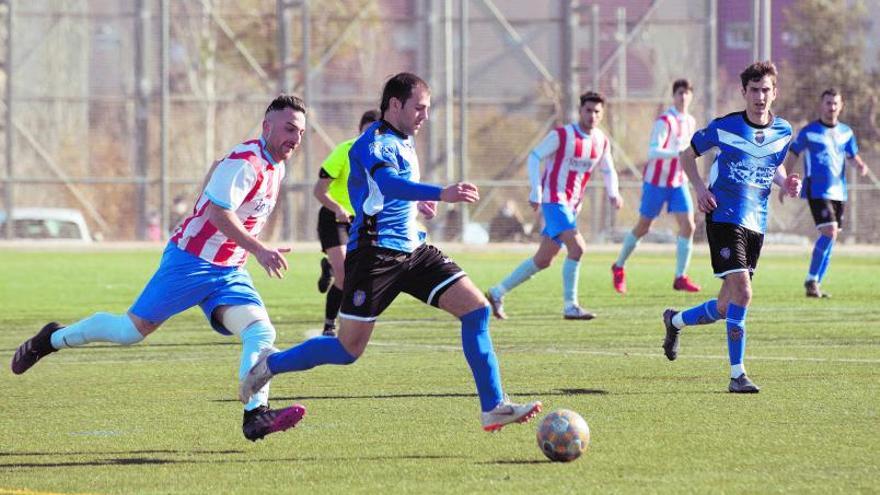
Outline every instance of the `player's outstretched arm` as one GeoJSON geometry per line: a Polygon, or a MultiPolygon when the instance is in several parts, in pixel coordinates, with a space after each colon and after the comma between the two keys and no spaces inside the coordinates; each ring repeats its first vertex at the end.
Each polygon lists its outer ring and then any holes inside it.
{"type": "Polygon", "coordinates": [[[231,210],[227,210],[211,202],[207,210],[208,219],[219,231],[238,245],[254,255],[258,262],[266,271],[269,277],[283,278],[285,272],[288,268],[288,264],[283,254],[291,251],[290,247],[274,249],[266,247],[256,238],[248,233],[238,218],[231,210]]]}
{"type": "Polygon", "coordinates": [[[373,179],[384,196],[395,199],[413,201],[433,201],[442,200],[441,195],[442,187],[437,185],[415,182],[400,176],[396,168],[389,164],[381,164],[374,166],[375,170],[372,174],[373,179]]]}
{"type": "Polygon", "coordinates": [[[473,184],[464,182],[460,182],[455,184],[450,185],[443,189],[440,195],[440,200],[445,202],[454,203],[460,202],[473,203],[479,200],[479,192],[477,186],[473,184]]]}

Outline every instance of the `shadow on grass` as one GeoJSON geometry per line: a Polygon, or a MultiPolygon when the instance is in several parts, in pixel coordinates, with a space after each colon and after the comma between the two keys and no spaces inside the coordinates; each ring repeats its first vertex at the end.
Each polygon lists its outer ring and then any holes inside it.
{"type": "Polygon", "coordinates": [[[83,455],[126,455],[149,454],[185,454],[189,455],[196,454],[235,454],[244,453],[247,451],[239,450],[185,450],[163,449],[151,449],[149,450],[111,451],[104,452],[100,451],[82,452],[30,452],[0,451],[0,457],[42,456],[40,457],[60,456],[83,455]]]}
{"type": "MultiPolygon", "coordinates": [[[[249,463],[330,462],[365,461],[386,462],[390,460],[437,460],[466,459],[461,456],[433,455],[410,455],[390,456],[384,456],[363,457],[359,456],[331,458],[315,457],[256,459],[249,458],[241,459],[181,459],[146,457],[125,457],[79,461],[69,461],[38,463],[34,462],[16,463],[0,463],[0,471],[27,468],[43,469],[48,468],[59,468],[138,465],[208,464],[226,463],[237,464],[249,463]]],[[[143,453],[194,454],[243,454],[245,451],[190,451],[168,450],[144,450],[140,451],[120,452],[61,453],[35,452],[14,453],[5,452],[0,455],[13,456],[53,456],[58,457],[74,455],[102,455],[125,454],[129,455],[143,453]]]]}
{"type": "MultiPolygon", "coordinates": [[[[478,396],[473,393],[458,393],[450,392],[448,393],[410,393],[388,394],[364,395],[332,395],[288,397],[274,396],[271,398],[275,401],[329,400],[354,399],[352,400],[369,399],[394,399],[417,398],[473,398],[478,396]]],[[[512,394],[517,397],[536,397],[559,396],[582,395],[606,395],[610,392],[600,389],[556,389],[556,390],[541,392],[516,392],[512,394]]],[[[235,399],[212,399],[211,402],[240,402],[235,399]]]]}

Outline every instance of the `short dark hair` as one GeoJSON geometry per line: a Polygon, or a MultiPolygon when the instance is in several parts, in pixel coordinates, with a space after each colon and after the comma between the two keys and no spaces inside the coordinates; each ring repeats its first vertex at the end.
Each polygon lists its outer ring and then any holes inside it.
{"type": "Polygon", "coordinates": [[[683,88],[688,91],[693,92],[694,89],[692,83],[688,79],[682,78],[673,82],[672,89],[673,96],[678,90],[678,89],[683,88]]]}
{"type": "Polygon", "coordinates": [[[605,99],[602,95],[597,92],[591,91],[587,91],[580,96],[580,107],[584,106],[588,102],[593,102],[598,103],[605,104],[605,99]]]}
{"type": "Polygon", "coordinates": [[[745,89],[750,81],[755,82],[760,81],[763,77],[770,76],[775,87],[776,85],[778,73],[775,65],[770,60],[764,61],[756,62],[748,66],[740,75],[743,90],[745,89]]]}
{"type": "Polygon", "coordinates": [[[268,106],[265,113],[267,115],[271,112],[282,110],[286,108],[290,108],[299,112],[306,113],[306,104],[301,98],[294,95],[284,94],[280,94],[268,106]]]}
{"type": "Polygon", "coordinates": [[[821,93],[820,100],[824,99],[825,96],[840,96],[842,101],[843,97],[839,90],[833,87],[831,87],[826,89],[821,93]]]}
{"type": "Polygon", "coordinates": [[[378,121],[380,117],[379,110],[372,109],[363,113],[360,120],[358,128],[360,130],[366,125],[378,121]]]}
{"type": "Polygon", "coordinates": [[[403,105],[412,95],[413,91],[416,87],[420,87],[430,92],[428,84],[418,76],[414,74],[406,72],[401,72],[391,77],[384,85],[380,107],[380,118],[384,118],[385,111],[389,108],[391,98],[397,98],[403,105]]]}

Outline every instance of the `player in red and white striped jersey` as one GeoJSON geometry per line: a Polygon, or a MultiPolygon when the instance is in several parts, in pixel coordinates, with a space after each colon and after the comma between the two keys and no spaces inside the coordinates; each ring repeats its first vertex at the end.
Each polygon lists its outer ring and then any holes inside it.
{"type": "Polygon", "coordinates": [[[624,204],[618,189],[618,181],[611,154],[611,147],[607,136],[598,127],[604,112],[604,98],[596,92],[587,92],[580,96],[579,121],[551,131],[529,155],[527,164],[531,190],[529,201],[534,209],[541,208],[545,223],[542,241],[534,257],[527,259],[502,281],[486,292],[495,316],[500,319],[506,318],[503,308],[503,296],[538,272],[549,266],[564,244],[568,253],[563,265],[563,315],[564,319],[587,320],[594,318],[595,314],[580,307],[577,294],[580,260],[585,249],[585,241],[578,231],[576,218],[581,208],[585,187],[596,167],[602,173],[608,198],[612,206],[619,209],[624,204]],[[545,168],[542,175],[540,169],[543,162],[545,168]]]}
{"type": "Polygon", "coordinates": [[[661,212],[663,205],[667,203],[667,211],[675,216],[680,229],[677,241],[677,261],[673,289],[696,292],[701,289],[686,274],[692,251],[692,240],[694,229],[694,219],[693,204],[682,165],[679,161],[679,153],[688,147],[696,127],[694,117],[687,112],[693,97],[693,87],[687,79],[678,79],[673,84],[674,105],[661,114],[655,122],[652,132],[648,155],[648,161],[644,169],[644,179],[639,221],[626,236],[618,259],[611,267],[614,289],[621,294],[627,291],[625,278],[624,265],[642,237],[650,231],[651,224],[661,212]]]}
{"type": "Polygon", "coordinates": [[[264,226],[278,198],[281,182],[285,173],[285,162],[276,162],[266,151],[264,138],[247,141],[237,146],[209,172],[210,179],[198,199],[191,215],[183,221],[169,240],[179,248],[218,266],[242,266],[247,259],[248,251],[216,226],[209,217],[209,207],[215,205],[232,212],[249,236],[257,237],[264,226]]]}
{"type": "MultiPolygon", "coordinates": [[[[93,342],[111,342],[124,345],[140,342],[169,318],[194,306],[199,306],[214,329],[222,334],[239,336],[243,345],[239,371],[240,376],[247,373],[261,354],[272,351],[276,333],[250,275],[243,266],[250,252],[270,276],[282,277],[288,266],[284,255],[290,248],[269,248],[257,238],[278,198],[287,160],[299,145],[305,128],[305,103],[297,96],[281,95],[271,102],[265,113],[261,138],[242,143],[211,167],[192,213],[175,231],[164,252],[159,267],[127,314],[98,313],[65,327],[55,322],[49,323],[36,335],[21,345],[12,360],[12,371],[17,374],[24,373],[44,356],[61,349],[81,346],[93,342]]],[[[245,407],[243,433],[247,439],[254,441],[268,434],[289,429],[301,419],[306,410],[300,405],[275,410],[268,408],[268,385],[251,395],[245,407]]]]}

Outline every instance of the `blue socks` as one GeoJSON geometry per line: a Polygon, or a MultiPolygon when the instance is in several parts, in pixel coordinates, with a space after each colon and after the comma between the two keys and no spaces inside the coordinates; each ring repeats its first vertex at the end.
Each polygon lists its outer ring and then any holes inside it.
{"type": "MultiPolygon", "coordinates": [[[[240,361],[239,380],[243,379],[256,362],[260,351],[273,345],[275,341],[276,333],[274,328],[270,322],[263,320],[258,320],[250,325],[241,332],[240,336],[242,343],[242,352],[240,361]]],[[[249,401],[245,406],[245,410],[251,410],[263,405],[268,405],[269,385],[267,384],[252,396],[249,401]]]]}
{"type": "Polygon", "coordinates": [[[827,267],[831,254],[831,250],[833,246],[833,239],[824,235],[820,235],[816,240],[812,254],[807,280],[821,281],[827,267]]]}
{"type": "Polygon", "coordinates": [[[577,304],[578,296],[578,285],[580,261],[571,259],[566,257],[563,263],[563,267],[562,271],[563,277],[563,298],[565,307],[569,307],[577,304]]]}
{"type": "Polygon", "coordinates": [[[80,346],[94,342],[110,342],[125,345],[130,345],[141,341],[145,338],[137,329],[127,314],[117,315],[101,312],[54,332],[51,337],[51,344],[55,349],[59,349],[80,346]]]}
{"type": "Polygon", "coordinates": [[[622,247],[615,265],[619,267],[623,267],[627,260],[634,250],[639,242],[639,238],[637,238],[631,231],[626,234],[624,238],[622,247]]]}
{"type": "Polygon", "coordinates": [[[727,336],[729,356],[731,367],[731,378],[737,378],[740,374],[744,374],[743,361],[745,353],[746,341],[746,328],[745,323],[747,308],[729,302],[727,312],[727,336]]]}
{"type": "Polygon", "coordinates": [[[717,307],[717,299],[711,299],[697,306],[680,312],[673,319],[673,324],[679,329],[684,326],[697,325],[703,325],[713,323],[720,318],[717,307]],[[679,314],[681,317],[681,326],[676,325],[679,314]]]}
{"type": "Polygon", "coordinates": [[[487,306],[463,315],[460,319],[462,323],[462,345],[465,357],[472,371],[480,401],[482,411],[486,412],[495,408],[503,399],[503,391],[501,386],[500,371],[489,331],[489,324],[490,310],[487,306]]]}
{"type": "Polygon", "coordinates": [[[676,278],[684,275],[690,262],[693,248],[693,243],[692,238],[688,238],[677,236],[676,263],[676,270],[675,274],[676,278]]]}
{"type": "Polygon", "coordinates": [[[829,265],[832,255],[832,251],[834,244],[834,239],[830,239],[825,254],[824,259],[818,273],[818,280],[820,283],[823,281],[824,277],[829,265]]]}
{"type": "Polygon", "coordinates": [[[307,370],[320,365],[328,364],[345,365],[353,363],[357,358],[348,353],[336,337],[318,336],[303,342],[296,346],[281,352],[276,353],[270,356],[267,361],[269,370],[274,374],[307,370]]]}
{"type": "Polygon", "coordinates": [[[497,285],[490,289],[495,297],[501,297],[515,288],[530,278],[540,270],[534,262],[533,258],[529,258],[521,263],[519,266],[497,285]]]}

